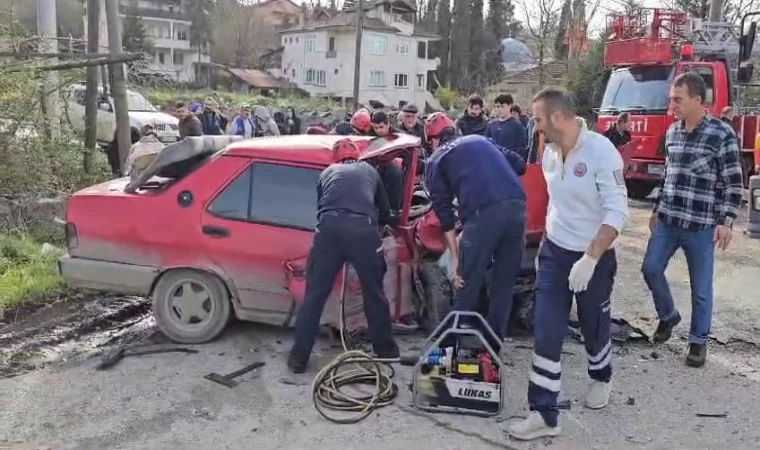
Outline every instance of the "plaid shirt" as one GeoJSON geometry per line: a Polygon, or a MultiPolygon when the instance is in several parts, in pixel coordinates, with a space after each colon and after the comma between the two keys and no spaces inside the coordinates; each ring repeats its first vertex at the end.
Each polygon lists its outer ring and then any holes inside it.
{"type": "Polygon", "coordinates": [[[720,120],[707,115],[692,132],[687,132],[683,121],[678,121],[671,125],[666,136],[666,166],[659,199],[655,202],[654,209],[659,220],[664,223],[693,231],[698,231],[719,224],[723,224],[726,217],[736,218],[742,197],[743,180],[737,138],[732,129],[720,120]]]}

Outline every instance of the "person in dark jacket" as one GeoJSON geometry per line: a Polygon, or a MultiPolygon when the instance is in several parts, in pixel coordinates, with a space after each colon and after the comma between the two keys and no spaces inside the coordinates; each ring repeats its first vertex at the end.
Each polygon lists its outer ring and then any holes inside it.
{"type": "Polygon", "coordinates": [[[511,110],[514,103],[512,96],[508,94],[501,94],[495,98],[495,112],[498,117],[490,122],[484,137],[492,139],[496,144],[518,153],[525,160],[527,157],[526,130],[519,120],[512,115],[511,110]]]}
{"type": "Polygon", "coordinates": [[[456,121],[456,128],[461,135],[465,136],[475,134],[484,136],[488,127],[488,121],[484,113],[484,102],[482,98],[476,95],[471,95],[468,100],[468,105],[463,115],[456,121]]]}
{"type": "MultiPolygon", "coordinates": [[[[120,155],[118,143],[118,130],[115,131],[113,140],[107,145],[106,150],[107,158],[113,174],[115,176],[120,176],[122,172],[121,167],[120,155]]],[[[141,136],[140,130],[135,127],[130,127],[130,139],[132,145],[141,140],[141,136]]]]}
{"type": "Polygon", "coordinates": [[[425,178],[434,210],[440,221],[445,243],[452,256],[452,270],[456,291],[454,305],[455,310],[476,311],[488,268],[492,264],[490,286],[490,308],[487,321],[499,338],[504,338],[512,306],[512,292],[521,266],[526,222],[526,196],[519,178],[526,170],[525,160],[516,153],[498,146],[485,137],[473,135],[457,137],[454,123],[443,113],[434,113],[426,121],[425,130],[434,152],[428,161],[425,178]],[[461,243],[457,243],[453,202],[457,198],[459,219],[463,224],[461,243]]]}
{"type": "Polygon", "coordinates": [[[304,373],[319,329],[320,319],[336,278],[346,261],[354,267],[361,283],[370,338],[375,352],[380,358],[398,358],[399,350],[391,333],[391,319],[388,301],[384,292],[383,283],[386,267],[380,231],[382,225],[394,226],[397,222],[392,214],[380,179],[375,169],[367,163],[358,161],[360,151],[350,139],[344,139],[337,142],[333,150],[336,163],[331,165],[321,173],[317,186],[318,224],[308,262],[305,300],[298,311],[295,329],[295,340],[288,359],[288,368],[295,373],[304,373]]]}
{"type": "Polygon", "coordinates": [[[513,116],[514,117],[519,120],[521,124],[525,127],[527,127],[527,126],[529,119],[527,115],[523,114],[522,110],[520,106],[516,104],[513,104],[510,109],[510,112],[513,116]]]}
{"type": "Polygon", "coordinates": [[[283,131],[281,134],[288,135],[296,135],[301,134],[301,120],[297,116],[295,111],[293,107],[287,107],[285,113],[285,117],[283,131]]]}
{"type": "Polygon", "coordinates": [[[414,104],[408,103],[401,110],[401,120],[399,130],[400,132],[418,137],[425,143],[424,124],[419,119],[417,115],[418,113],[418,109],[414,104]]]}
{"type": "Polygon", "coordinates": [[[334,134],[346,136],[354,134],[354,130],[350,122],[339,122],[334,128],[330,134],[334,134]]]}
{"type": "MultiPolygon", "coordinates": [[[[377,169],[387,193],[392,210],[397,210],[401,208],[403,189],[403,172],[396,166],[391,161],[387,161],[378,165],[377,169]]],[[[372,135],[379,137],[385,137],[399,133],[391,127],[386,113],[382,111],[376,111],[372,116],[372,135]]]]}
{"type": "Polygon", "coordinates": [[[257,121],[251,116],[251,105],[243,105],[240,110],[240,114],[233,119],[232,125],[231,134],[241,136],[245,138],[250,138],[255,137],[259,134],[257,126],[257,121]]]}
{"type": "Polygon", "coordinates": [[[201,122],[204,135],[220,135],[224,134],[228,124],[228,119],[221,114],[219,110],[218,103],[210,97],[205,100],[203,111],[197,116],[201,122]]]}
{"type": "Polygon", "coordinates": [[[608,130],[603,133],[612,143],[617,148],[630,142],[631,141],[630,124],[631,126],[630,113],[624,112],[618,116],[616,123],[612,124],[608,130]]]}
{"type": "Polygon", "coordinates": [[[185,103],[180,101],[176,103],[174,112],[179,121],[178,127],[179,131],[180,139],[187,137],[202,136],[203,132],[202,124],[196,115],[192,114],[188,109],[185,103]]]}

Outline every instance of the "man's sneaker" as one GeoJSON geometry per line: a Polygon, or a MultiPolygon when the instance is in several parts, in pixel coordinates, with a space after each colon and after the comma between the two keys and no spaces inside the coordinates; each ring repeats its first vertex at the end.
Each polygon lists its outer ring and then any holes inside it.
{"type": "Polygon", "coordinates": [[[611,382],[604,382],[593,380],[586,394],[585,403],[586,407],[590,409],[600,409],[605,407],[609,404],[609,400],[611,391],[611,382]]]}
{"type": "Polygon", "coordinates": [[[690,343],[689,346],[689,352],[686,359],[686,364],[691,367],[695,367],[698,368],[704,366],[706,359],[706,355],[707,351],[706,344],[700,344],[690,343]]]}
{"type": "Polygon", "coordinates": [[[400,357],[400,352],[398,347],[395,342],[391,345],[387,345],[382,348],[376,348],[375,352],[378,358],[383,359],[394,359],[400,357]]]}
{"type": "Polygon", "coordinates": [[[306,372],[307,362],[303,361],[303,359],[297,357],[291,353],[288,358],[287,365],[291,372],[295,374],[300,374],[306,372]]]}
{"type": "Polygon", "coordinates": [[[672,336],[673,329],[679,324],[681,320],[681,316],[677,312],[676,316],[666,321],[660,320],[657,328],[653,336],[653,342],[656,344],[660,344],[665,342],[669,340],[672,336]]]}
{"type": "Polygon", "coordinates": [[[509,426],[507,431],[515,439],[524,441],[531,440],[543,437],[551,437],[558,436],[561,431],[560,426],[551,427],[546,424],[540,413],[536,411],[532,411],[525,419],[522,419],[509,426]]]}

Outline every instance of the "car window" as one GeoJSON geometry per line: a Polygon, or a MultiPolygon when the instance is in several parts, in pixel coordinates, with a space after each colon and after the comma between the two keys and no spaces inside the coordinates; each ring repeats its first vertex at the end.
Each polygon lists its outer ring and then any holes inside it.
{"type": "Polygon", "coordinates": [[[254,222],[267,223],[309,230],[313,230],[317,222],[317,202],[316,187],[321,170],[271,164],[259,163],[253,165],[253,181],[251,189],[251,203],[249,219],[254,222]]]}
{"type": "Polygon", "coordinates": [[[251,180],[251,169],[249,168],[234,179],[213,201],[208,208],[209,212],[219,217],[240,220],[247,220],[251,180]]]}

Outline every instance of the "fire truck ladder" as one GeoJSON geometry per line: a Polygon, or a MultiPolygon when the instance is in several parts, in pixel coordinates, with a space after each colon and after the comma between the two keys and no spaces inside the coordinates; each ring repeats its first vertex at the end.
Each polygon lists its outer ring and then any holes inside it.
{"type": "Polygon", "coordinates": [[[694,54],[701,56],[708,55],[738,57],[739,53],[739,37],[740,31],[738,26],[724,22],[713,22],[692,18],[686,24],[686,38],[693,44],[694,54]]]}

